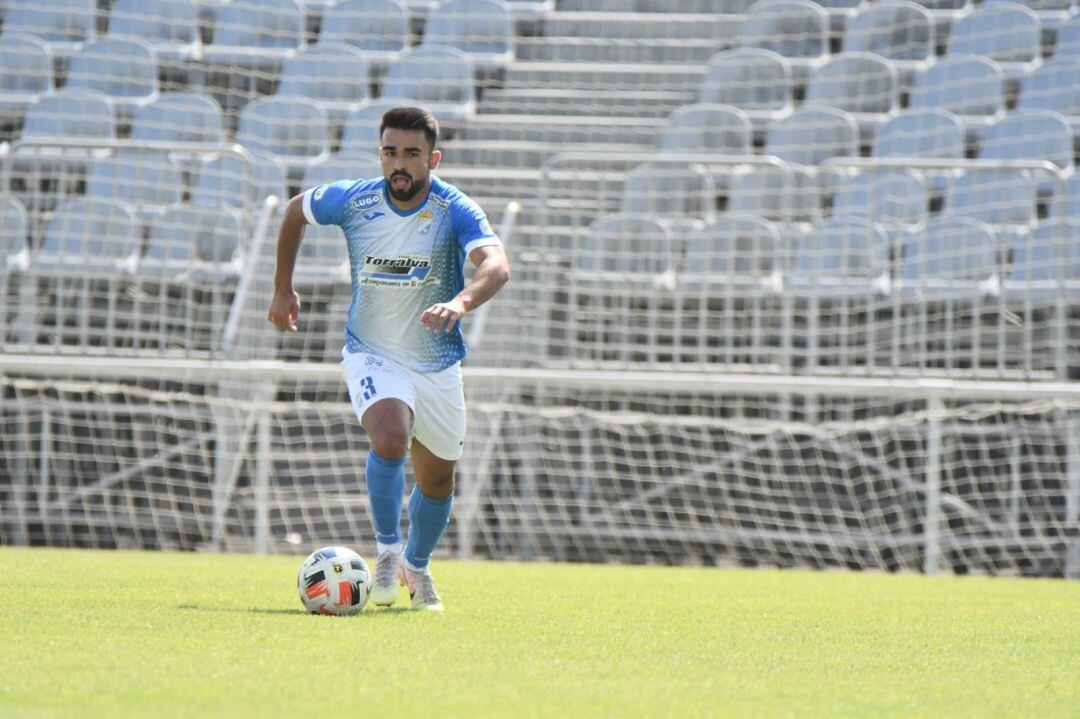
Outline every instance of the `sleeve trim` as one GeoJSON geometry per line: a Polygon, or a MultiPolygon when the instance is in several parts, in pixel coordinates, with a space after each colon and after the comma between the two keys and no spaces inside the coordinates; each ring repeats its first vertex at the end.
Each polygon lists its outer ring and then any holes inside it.
{"type": "Polygon", "coordinates": [[[498,237],[494,236],[485,236],[473,240],[467,243],[464,248],[464,253],[467,255],[475,249],[485,246],[501,246],[502,244],[498,237]]]}
{"type": "Polygon", "coordinates": [[[312,199],[312,194],[316,188],[311,188],[303,194],[302,205],[303,213],[309,224],[317,225],[321,224],[315,219],[311,205],[312,199]]]}

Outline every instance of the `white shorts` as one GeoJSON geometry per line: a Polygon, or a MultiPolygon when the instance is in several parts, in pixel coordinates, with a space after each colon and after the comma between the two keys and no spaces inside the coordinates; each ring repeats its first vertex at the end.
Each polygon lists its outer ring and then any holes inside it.
{"type": "Polygon", "coordinates": [[[380,399],[393,398],[406,402],[413,414],[412,435],[437,457],[450,461],[458,461],[463,453],[466,424],[466,413],[460,365],[456,364],[438,372],[424,373],[409,369],[392,360],[377,355],[365,353],[353,353],[343,350],[343,366],[353,409],[360,421],[368,408],[380,399]]]}

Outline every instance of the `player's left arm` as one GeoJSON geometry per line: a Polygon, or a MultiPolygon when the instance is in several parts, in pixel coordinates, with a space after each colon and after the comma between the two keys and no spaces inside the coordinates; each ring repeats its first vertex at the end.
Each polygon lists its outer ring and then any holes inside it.
{"type": "Polygon", "coordinates": [[[478,246],[469,253],[469,257],[475,266],[476,270],[469,284],[451,300],[447,302],[434,304],[422,313],[420,319],[422,324],[432,332],[450,332],[462,318],[466,314],[494,297],[510,279],[510,263],[501,244],[478,246]]]}

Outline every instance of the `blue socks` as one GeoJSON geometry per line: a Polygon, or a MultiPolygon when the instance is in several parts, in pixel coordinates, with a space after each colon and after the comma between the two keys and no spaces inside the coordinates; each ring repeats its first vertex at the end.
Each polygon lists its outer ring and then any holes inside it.
{"type": "Polygon", "coordinates": [[[410,522],[404,557],[407,562],[417,570],[427,567],[432,552],[438,543],[448,523],[453,502],[453,495],[443,500],[434,499],[422,493],[418,486],[414,486],[409,498],[408,513],[410,522]]]}
{"type": "Polygon", "coordinates": [[[365,477],[377,542],[384,544],[394,544],[401,541],[400,530],[400,523],[405,485],[404,457],[396,459],[387,459],[370,450],[368,454],[365,477]]]}

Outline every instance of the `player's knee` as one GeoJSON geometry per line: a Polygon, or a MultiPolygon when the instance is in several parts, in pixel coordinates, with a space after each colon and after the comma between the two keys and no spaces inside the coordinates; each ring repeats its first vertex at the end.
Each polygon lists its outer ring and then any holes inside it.
{"type": "Polygon", "coordinates": [[[388,459],[397,459],[405,456],[408,450],[409,436],[407,429],[395,427],[381,427],[369,432],[371,447],[378,455],[388,459]]]}
{"type": "Polygon", "coordinates": [[[452,471],[445,473],[440,473],[424,478],[421,482],[421,491],[425,494],[430,497],[441,499],[449,496],[453,493],[454,487],[454,476],[452,471]]]}

